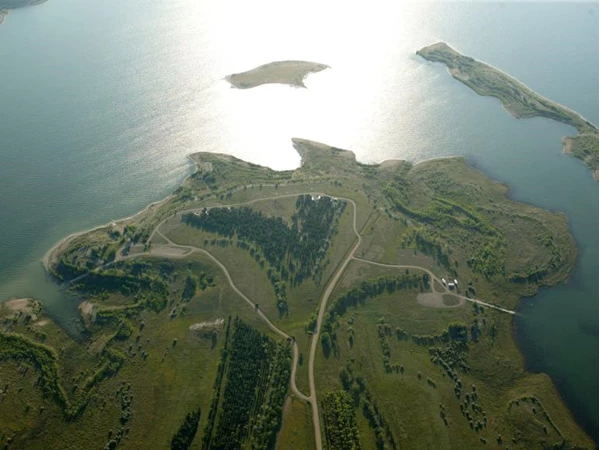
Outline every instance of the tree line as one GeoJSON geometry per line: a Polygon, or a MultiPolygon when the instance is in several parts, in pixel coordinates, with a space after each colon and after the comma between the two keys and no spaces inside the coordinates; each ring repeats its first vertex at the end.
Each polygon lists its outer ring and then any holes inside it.
{"type": "Polygon", "coordinates": [[[260,249],[269,265],[279,272],[283,280],[290,280],[293,284],[300,283],[306,278],[317,274],[319,263],[327,251],[332,233],[338,218],[345,206],[345,202],[334,201],[329,197],[323,197],[318,200],[312,200],[310,195],[300,196],[296,203],[297,210],[292,217],[292,226],[288,225],[281,217],[269,217],[260,211],[256,211],[248,207],[230,208],[223,207],[206,210],[198,214],[190,213],[182,215],[182,220],[189,225],[230,238],[237,236],[238,240],[254,243],[260,249]]]}
{"type": "Polygon", "coordinates": [[[287,393],[291,368],[291,348],[288,342],[278,343],[235,317],[232,326],[232,332],[226,330],[226,344],[222,353],[208,419],[204,429],[202,448],[209,449],[240,449],[248,443],[255,449],[273,448],[277,432],[280,428],[283,402],[287,393]]]}
{"type": "Polygon", "coordinates": [[[355,410],[351,396],[346,392],[341,390],[339,391],[329,392],[324,396],[323,403],[323,418],[325,429],[325,434],[328,447],[332,449],[341,450],[356,450],[360,449],[359,434],[356,422],[355,410]]]}

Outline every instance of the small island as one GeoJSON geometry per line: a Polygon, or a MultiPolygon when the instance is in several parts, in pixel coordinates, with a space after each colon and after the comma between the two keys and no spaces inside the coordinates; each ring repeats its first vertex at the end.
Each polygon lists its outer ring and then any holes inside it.
{"type": "Polygon", "coordinates": [[[276,448],[280,449],[379,448],[457,448],[505,447],[516,448],[593,448],[594,443],[577,424],[547,375],[528,373],[514,339],[514,310],[520,298],[568,279],[578,253],[565,216],[509,199],[508,188],[469,166],[463,158],[446,158],[414,164],[396,159],[373,165],[357,163],[354,153],[309,140],[291,140],[303,163],[297,170],[276,171],[221,154],[201,153],[191,155],[197,169],[171,196],[134,216],[64,239],[44,259],[49,275],[80,299],[81,334],[70,336],[32,299],[16,299],[0,306],[0,433],[13,449],[88,448],[91,441],[101,448],[276,448]]]}
{"type": "Polygon", "coordinates": [[[544,117],[572,126],[578,131],[578,135],[564,138],[564,152],[571,154],[583,160],[593,172],[596,180],[598,180],[599,140],[598,129],[579,114],[538,94],[516,79],[496,68],[459,53],[444,42],[439,42],[418,50],[416,53],[428,61],[444,63],[453,77],[473,90],[479,95],[497,97],[510,114],[517,118],[544,117]]]}
{"type": "Polygon", "coordinates": [[[278,61],[265,64],[245,72],[228,75],[224,78],[234,87],[240,89],[247,89],[256,87],[265,84],[284,84],[292,86],[305,88],[304,80],[309,74],[319,72],[328,68],[329,66],[317,63],[304,61],[278,61]]]}

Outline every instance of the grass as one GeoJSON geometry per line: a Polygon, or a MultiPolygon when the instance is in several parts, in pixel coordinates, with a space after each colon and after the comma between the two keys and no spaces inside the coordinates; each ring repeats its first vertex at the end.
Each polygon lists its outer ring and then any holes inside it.
{"type": "MultiPolygon", "coordinates": [[[[188,261],[175,262],[177,273],[208,271],[214,278],[216,286],[197,293],[191,301],[185,304],[185,312],[174,318],[169,317],[170,307],[159,313],[144,311],[136,321],[136,333],[127,341],[110,344],[127,355],[125,362],[116,376],[103,380],[98,386],[83,415],[75,422],[64,422],[60,408],[49,398],[42,398],[39,390],[32,387],[37,376],[34,368],[22,362],[18,365],[14,363],[0,365],[0,379],[9,384],[9,399],[11,416],[6,415],[9,410],[2,408],[0,435],[15,436],[13,446],[30,448],[85,448],[92,442],[106,444],[109,430],[117,431],[120,427],[121,410],[115,393],[124,384],[130,385],[133,396],[133,417],[125,425],[129,432],[118,448],[137,448],[142,445],[166,447],[179,427],[185,414],[199,406],[206,412],[209,408],[222,338],[218,339],[215,346],[209,339],[199,337],[189,330],[190,325],[238,314],[255,327],[269,333],[250,307],[231,290],[220,271],[201,255],[196,255],[188,261]],[[42,435],[27,433],[38,420],[43,420],[48,430],[42,435]],[[15,371],[15,366],[28,369],[24,376],[15,371]],[[31,406],[27,413],[19,404],[31,406]],[[145,324],[141,332],[137,331],[141,322],[145,324]],[[141,357],[143,351],[150,355],[145,359],[141,357]],[[127,351],[131,344],[134,348],[133,352],[127,351]],[[40,413],[41,405],[46,409],[40,413]]],[[[58,350],[61,383],[72,397],[73,377],[83,378],[93,371],[100,360],[97,352],[89,351],[103,335],[102,330],[97,330],[80,344],[64,334],[48,317],[43,316],[37,320],[47,335],[46,344],[58,350]]],[[[21,322],[9,325],[10,331],[30,335],[27,325],[21,322]]],[[[175,283],[174,298],[181,290],[184,276],[179,275],[181,286],[175,283]]],[[[206,417],[202,415],[197,440],[206,417]]]]}
{"type": "MultiPolygon", "coordinates": [[[[160,228],[167,237],[177,243],[205,248],[222,261],[237,261],[234,265],[228,265],[230,273],[235,283],[252,299],[259,303],[262,310],[279,326],[290,335],[297,338],[300,351],[304,357],[308,358],[310,343],[305,331],[306,322],[316,308],[323,289],[356,239],[352,226],[352,207],[348,205],[342,215],[336,233],[333,237],[331,249],[325,262],[325,268],[321,283],[317,285],[314,281],[309,279],[294,287],[288,286],[289,315],[280,316],[276,306],[276,302],[273,290],[266,276],[266,270],[261,268],[249,254],[233,245],[223,247],[209,244],[213,239],[220,240],[222,237],[190,227],[182,223],[176,218],[170,219],[160,228]]],[[[253,203],[252,208],[271,216],[276,215],[290,221],[295,209],[296,197],[277,200],[267,200],[253,203]]],[[[297,379],[298,387],[304,392],[308,392],[308,365],[304,364],[299,367],[297,379]]]]}
{"type": "MultiPolygon", "coordinates": [[[[79,272],[99,264],[93,254],[126,247],[135,235],[140,249],[156,225],[171,216],[160,229],[173,242],[205,248],[225,264],[236,285],[280,328],[295,338],[305,361],[298,367],[297,386],[308,395],[308,363],[310,338],[306,328],[324,290],[357,239],[352,228],[352,206],[346,205],[328,251],[321,283],[308,280],[287,290],[289,313],[279,316],[273,287],[264,268],[234,241],[221,245],[218,237],[182,224],[181,211],[204,206],[234,204],[275,196],[311,192],[352,199],[358,206],[357,226],[364,240],[356,255],[386,263],[422,266],[440,277],[455,278],[469,295],[512,308],[520,297],[565,280],[573,267],[577,251],[565,217],[507,199],[507,187],[488,179],[458,158],[429,161],[414,166],[397,161],[370,166],[357,163],[352,153],[298,138],[292,141],[303,157],[303,166],[295,171],[276,172],[223,155],[202,153],[193,156],[199,168],[171,198],[132,219],[79,236],[64,244],[51,259],[52,268],[60,256],[79,272]]],[[[376,448],[382,442],[402,448],[469,448],[481,446],[481,436],[495,446],[498,433],[510,448],[529,448],[556,441],[558,434],[539,434],[552,422],[567,442],[587,448],[594,445],[577,426],[546,375],[526,373],[522,356],[514,343],[511,316],[469,304],[451,308],[425,308],[417,302],[418,289],[388,292],[344,313],[335,332],[338,349],[326,358],[318,345],[316,372],[318,399],[344,388],[339,375],[344,368],[349,374],[349,390],[356,407],[356,422],[361,448],[376,448]],[[480,432],[472,430],[460,407],[471,384],[477,385],[477,402],[490,421],[480,432]],[[538,416],[510,402],[524,397],[537,399],[550,419],[538,416]],[[451,323],[471,336],[466,348],[447,340],[451,323]],[[464,387],[458,399],[455,393],[457,373],[464,387]],[[530,427],[530,415],[541,424],[530,427]],[[389,351],[388,364],[384,365],[384,351],[389,351]]],[[[32,368],[23,375],[15,362],[0,366],[0,379],[23,388],[17,397],[10,387],[5,400],[17,412],[11,416],[0,409],[0,433],[14,438],[14,448],[66,448],[97,441],[100,448],[121,433],[119,448],[166,447],[187,414],[200,407],[202,414],[193,447],[199,446],[208,414],[223,336],[214,341],[190,332],[190,325],[238,315],[247,323],[275,338],[249,306],[233,292],[221,271],[209,258],[198,252],[183,258],[167,260],[142,253],[154,274],[167,261],[172,268],[160,297],[143,285],[139,293],[124,294],[113,287],[79,292],[113,321],[103,325],[88,320],[88,332],[77,342],[44,316],[28,325],[23,320],[4,319],[0,330],[21,333],[34,340],[45,334],[44,343],[56,350],[59,379],[70,399],[78,398],[75,386],[97,373],[110,349],[126,355],[118,372],[99,381],[82,416],[73,423],[65,422],[60,407],[33,387],[32,368]],[[188,274],[211,281],[205,290],[198,289],[189,302],[182,298],[188,274]],[[132,393],[131,417],[121,424],[124,407],[132,393]],[[31,415],[41,404],[46,408],[40,416],[31,415]],[[32,405],[26,414],[23,404],[32,405]]],[[[303,402],[287,397],[277,447],[313,448],[311,411],[303,402]]],[[[361,281],[382,276],[397,276],[404,272],[352,260],[330,299],[330,303],[361,281]]],[[[290,221],[295,199],[255,201],[252,207],[290,221]]],[[[482,420],[482,411],[472,412],[476,420],[482,420]]],[[[166,242],[156,237],[154,248],[166,242]]]]}
{"type": "Polygon", "coordinates": [[[299,400],[292,396],[289,396],[284,404],[283,415],[283,423],[277,439],[276,448],[282,450],[309,449],[314,447],[314,435],[311,410],[309,405],[303,401],[299,400]]]}
{"type": "Polygon", "coordinates": [[[596,180],[598,180],[598,166],[599,142],[598,131],[594,133],[584,133],[574,136],[568,137],[564,139],[565,145],[565,153],[571,153],[575,156],[583,160],[594,172],[596,180]]]}

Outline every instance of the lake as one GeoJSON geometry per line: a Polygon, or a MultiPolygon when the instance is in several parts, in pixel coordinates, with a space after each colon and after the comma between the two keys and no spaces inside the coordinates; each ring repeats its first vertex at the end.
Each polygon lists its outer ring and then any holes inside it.
{"type": "Polygon", "coordinates": [[[199,151],[222,152],[277,169],[296,168],[301,160],[290,144],[292,136],[311,139],[354,151],[361,162],[377,162],[390,158],[420,160],[450,155],[464,155],[471,164],[510,186],[510,197],[566,214],[580,249],[578,265],[569,282],[522,301],[515,334],[531,370],[548,372],[579,421],[598,440],[598,186],[583,163],[561,154],[561,138],[575,130],[546,119],[514,120],[495,99],[480,97],[448,75],[444,67],[427,62],[414,55],[417,49],[443,39],[463,53],[501,68],[538,92],[573,109],[598,125],[598,3],[416,3],[390,9],[387,3],[304,2],[291,10],[272,0],[234,6],[223,2],[132,0],[127,2],[52,0],[38,6],[11,11],[0,28],[0,270],[0,300],[29,295],[43,300],[48,311],[65,326],[72,329],[76,303],[46,280],[39,259],[59,238],[133,213],[171,193],[192,169],[185,155],[199,151]],[[244,91],[231,89],[222,77],[275,60],[302,59],[328,64],[331,69],[308,77],[306,90],[272,85],[244,91]]]}

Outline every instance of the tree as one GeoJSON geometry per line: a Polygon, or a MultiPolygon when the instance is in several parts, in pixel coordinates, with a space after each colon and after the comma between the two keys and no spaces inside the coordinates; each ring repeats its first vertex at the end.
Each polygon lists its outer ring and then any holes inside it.
{"type": "Polygon", "coordinates": [[[353,379],[350,373],[346,367],[345,367],[341,369],[340,374],[340,379],[343,386],[346,391],[348,391],[352,385],[353,379]]]}
{"type": "Polygon", "coordinates": [[[182,293],[182,296],[183,300],[188,301],[195,295],[198,284],[197,278],[190,274],[189,274],[186,279],[184,289],[182,293]]]}
{"type": "Polygon", "coordinates": [[[330,335],[328,332],[323,332],[321,336],[321,343],[323,348],[323,352],[326,357],[328,357],[331,351],[332,347],[332,343],[330,335]]]}
{"type": "Polygon", "coordinates": [[[189,449],[197,431],[201,413],[199,407],[198,409],[187,414],[183,423],[177,432],[173,437],[171,443],[171,450],[185,450],[189,449]]]}

